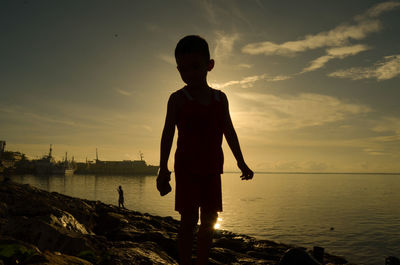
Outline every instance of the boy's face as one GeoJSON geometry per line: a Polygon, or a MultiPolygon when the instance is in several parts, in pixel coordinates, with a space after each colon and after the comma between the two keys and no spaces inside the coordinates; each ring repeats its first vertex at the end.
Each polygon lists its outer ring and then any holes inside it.
{"type": "Polygon", "coordinates": [[[188,85],[202,85],[206,82],[206,78],[208,71],[211,71],[214,66],[214,61],[205,59],[203,55],[199,53],[190,53],[188,54],[184,54],[180,55],[176,58],[177,64],[177,68],[180,73],[182,80],[188,85]]]}

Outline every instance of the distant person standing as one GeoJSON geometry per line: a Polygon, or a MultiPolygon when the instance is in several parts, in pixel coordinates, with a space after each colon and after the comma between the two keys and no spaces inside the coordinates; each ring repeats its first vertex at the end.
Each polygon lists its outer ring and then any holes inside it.
{"type": "Polygon", "coordinates": [[[118,204],[119,207],[125,208],[124,205],[124,198],[123,191],[121,186],[119,186],[119,188],[117,190],[119,195],[118,204]]]}
{"type": "Polygon", "coordinates": [[[221,144],[224,135],[242,173],[241,177],[244,181],[252,179],[254,174],[244,161],[237,136],[230,117],[227,97],[222,91],[213,89],[207,85],[207,73],[213,69],[214,61],[210,57],[208,44],[202,37],[190,35],[185,37],[178,42],[175,51],[177,67],[182,79],[186,83],[185,87],[171,94],[168,103],[166,119],[161,141],[160,169],[157,181],[157,187],[161,195],[167,194],[171,189],[169,184],[170,174],[167,164],[176,127],[178,131],[177,149],[175,155],[175,178],[176,182],[175,209],[181,214],[181,221],[178,236],[178,250],[180,265],[188,265],[193,263],[191,257],[195,228],[199,218],[199,208],[201,224],[198,233],[196,265],[208,265],[208,257],[212,242],[213,231],[218,215],[222,210],[221,174],[223,173],[223,154],[221,144]]]}

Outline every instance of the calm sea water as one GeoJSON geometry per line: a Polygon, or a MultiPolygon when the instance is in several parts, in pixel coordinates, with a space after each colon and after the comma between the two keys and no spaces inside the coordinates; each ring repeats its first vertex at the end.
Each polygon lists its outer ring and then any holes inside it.
{"type": "MultiPolygon", "coordinates": [[[[259,239],[267,239],[306,247],[319,246],[323,247],[330,253],[344,256],[351,262],[359,264],[369,264],[373,265],[384,264],[385,257],[392,255],[400,257],[400,175],[308,174],[257,174],[252,181],[241,181],[238,173],[224,173],[223,178],[223,210],[217,224],[220,228],[253,236],[259,239]]],[[[71,196],[93,200],[100,200],[106,203],[117,204],[118,195],[117,188],[121,184],[125,194],[126,208],[156,215],[169,216],[179,219],[179,215],[174,210],[174,192],[164,197],[160,197],[155,187],[155,176],[105,176],[79,175],[43,177],[26,175],[12,177],[13,180],[22,183],[27,183],[48,191],[55,191],[71,196]]]]}

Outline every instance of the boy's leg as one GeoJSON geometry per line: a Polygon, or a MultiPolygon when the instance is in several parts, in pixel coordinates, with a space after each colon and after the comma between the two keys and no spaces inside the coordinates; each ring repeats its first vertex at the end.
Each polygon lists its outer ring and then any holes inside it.
{"type": "Polygon", "coordinates": [[[181,221],[179,230],[178,235],[178,252],[180,261],[179,264],[182,265],[190,265],[191,263],[192,251],[194,235],[194,231],[196,227],[199,218],[198,209],[197,210],[181,212],[181,221]]]}
{"type": "Polygon", "coordinates": [[[201,224],[198,232],[197,257],[196,265],[208,265],[208,260],[209,254],[212,243],[212,239],[214,230],[214,226],[217,220],[218,215],[217,211],[211,210],[207,210],[201,209],[201,224]]]}

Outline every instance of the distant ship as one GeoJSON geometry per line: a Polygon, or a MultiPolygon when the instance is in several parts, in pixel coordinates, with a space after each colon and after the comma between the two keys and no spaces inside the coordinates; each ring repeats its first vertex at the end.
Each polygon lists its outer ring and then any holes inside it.
{"type": "Polygon", "coordinates": [[[76,167],[74,161],[69,162],[67,158],[67,154],[66,152],[65,160],[63,161],[56,162],[52,155],[52,145],[50,145],[49,154],[44,156],[40,159],[34,161],[35,168],[36,174],[41,175],[65,175],[74,174],[76,167]]]}
{"type": "Polygon", "coordinates": [[[159,166],[148,165],[143,158],[143,154],[139,151],[140,160],[136,160],[110,161],[100,161],[98,158],[97,148],[96,151],[96,158],[95,162],[86,161],[86,163],[77,163],[77,169],[75,173],[80,174],[86,174],[109,175],[157,175],[159,166]]]}

